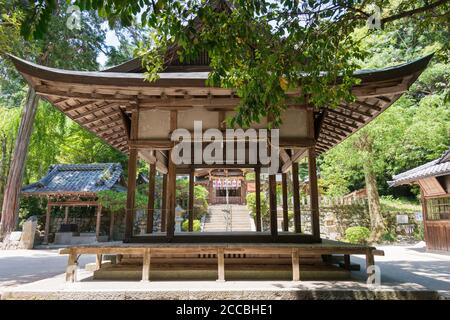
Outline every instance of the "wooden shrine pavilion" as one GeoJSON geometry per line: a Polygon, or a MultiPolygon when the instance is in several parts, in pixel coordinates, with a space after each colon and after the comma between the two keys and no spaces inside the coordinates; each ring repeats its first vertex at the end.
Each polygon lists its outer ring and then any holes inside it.
{"type": "MultiPolygon", "coordinates": [[[[234,249],[246,250],[253,245],[264,245],[268,252],[292,252],[293,265],[298,265],[298,251],[303,244],[321,245],[319,218],[319,200],[316,169],[316,157],[325,152],[370,122],[399,98],[419,76],[429,63],[431,56],[386,69],[357,71],[354,75],[362,81],[351,89],[356,99],[351,103],[344,102],[337,108],[292,103],[289,99],[300,96],[301,88],[288,92],[287,108],[281,116],[283,122],[279,128],[279,153],[280,163],[278,171],[283,177],[283,204],[287,209],[287,173],[292,175],[294,223],[295,231],[278,231],[277,225],[276,180],[274,174],[269,175],[270,232],[261,231],[260,199],[256,197],[256,232],[216,233],[175,232],[176,176],[181,174],[190,176],[189,231],[193,231],[193,196],[194,177],[196,169],[250,169],[255,171],[255,191],[258,196],[261,187],[260,174],[266,167],[262,164],[236,163],[175,165],[169,153],[176,146],[170,135],[178,128],[186,129],[191,133],[194,129],[194,121],[202,121],[203,130],[211,129],[226,130],[224,118],[234,114],[239,101],[236,90],[206,86],[209,69],[208,53],[204,53],[194,60],[185,63],[173,58],[155,82],[146,81],[140,58],[138,58],[102,72],[71,71],[45,67],[11,56],[14,65],[39,96],[48,101],[74,121],[129,157],[128,170],[128,190],[125,243],[140,244],[144,257],[144,266],[149,265],[151,248],[142,244],[164,246],[168,251],[174,243],[180,246],[196,243],[198,250],[212,250],[217,253],[219,264],[223,266],[223,255],[232,243],[234,249]],[[145,160],[150,168],[147,235],[138,234],[134,220],[136,210],[135,205],[137,159],[145,160]],[[302,233],[298,173],[298,160],[308,157],[311,225],[311,234],[302,233]],[[164,175],[163,202],[160,231],[153,233],[154,191],[154,178],[156,170],[164,175]],[[211,248],[212,242],[218,246],[211,248]]],[[[328,253],[356,253],[347,246],[322,247],[328,253]]],[[[356,252],[368,254],[369,264],[373,264],[373,253],[369,247],[365,247],[356,252]]],[[[268,122],[266,117],[251,127],[256,129],[265,128],[268,122]]],[[[86,249],[72,249],[73,260],[76,254],[90,252],[86,249]]],[[[223,275],[223,267],[219,271],[219,278],[223,275]]],[[[112,249],[101,251],[112,253],[112,249]]],[[[146,270],[143,277],[149,276],[146,270]]],[[[251,252],[263,252],[259,249],[251,252]]]]}
{"type": "Polygon", "coordinates": [[[424,235],[427,248],[429,250],[450,252],[450,148],[439,158],[407,171],[394,176],[392,181],[388,182],[391,187],[408,184],[416,184],[420,186],[424,229],[424,235]]]}
{"type": "MultiPolygon", "coordinates": [[[[69,209],[75,207],[94,207],[96,210],[96,223],[95,227],[97,240],[99,238],[102,213],[102,207],[97,201],[97,192],[109,190],[120,192],[126,192],[122,175],[123,171],[120,163],[99,163],[97,164],[62,164],[52,165],[45,176],[37,182],[23,187],[20,194],[25,197],[43,197],[48,199],[45,223],[44,243],[48,243],[51,230],[51,210],[55,207],[65,208],[64,224],[69,224],[69,209]]],[[[110,221],[110,236],[111,238],[114,220],[114,216],[112,213],[110,221]]]]}

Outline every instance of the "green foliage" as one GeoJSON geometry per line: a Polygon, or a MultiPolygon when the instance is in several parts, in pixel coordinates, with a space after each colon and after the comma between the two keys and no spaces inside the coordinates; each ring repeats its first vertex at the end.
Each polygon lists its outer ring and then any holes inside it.
{"type": "Polygon", "coordinates": [[[349,228],[345,230],[345,241],[355,244],[363,244],[367,243],[367,241],[370,235],[370,231],[368,228],[359,226],[355,226],[353,227],[349,227],[349,228]]]}
{"type": "MultiPolygon", "coordinates": [[[[196,232],[200,232],[201,230],[201,221],[196,219],[197,220],[193,220],[193,231],[196,232]]],[[[184,220],[182,224],[182,231],[188,231],[189,222],[188,220],[184,220]]]]}
{"type": "MultiPolygon", "coordinates": [[[[108,190],[106,191],[102,191],[97,193],[98,198],[97,202],[107,210],[115,214],[124,212],[126,209],[127,192],[120,192],[108,190]]],[[[136,208],[145,208],[147,204],[148,198],[144,195],[137,192],[135,199],[135,204],[136,208]]]]}
{"type": "MultiPolygon", "coordinates": [[[[194,185],[194,216],[197,220],[207,213],[208,203],[207,201],[209,193],[207,189],[200,185],[194,185]]],[[[185,178],[177,179],[176,188],[176,194],[177,200],[179,205],[186,210],[188,209],[189,187],[189,179],[185,178]]]]}
{"type": "MultiPolygon", "coordinates": [[[[261,217],[263,221],[263,222],[267,222],[269,219],[269,209],[268,200],[265,193],[261,192],[260,194],[261,212],[261,217]]],[[[247,206],[251,213],[253,218],[255,218],[256,210],[256,194],[257,193],[253,192],[251,193],[247,193],[246,198],[246,200],[247,206]]]]}

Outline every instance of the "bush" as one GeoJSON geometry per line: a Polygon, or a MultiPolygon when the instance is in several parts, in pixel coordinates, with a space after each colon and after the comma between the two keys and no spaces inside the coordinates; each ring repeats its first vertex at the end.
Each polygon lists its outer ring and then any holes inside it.
{"type": "MultiPolygon", "coordinates": [[[[194,232],[198,232],[201,231],[201,221],[199,220],[193,220],[193,230],[194,232]]],[[[188,220],[184,220],[182,224],[182,231],[188,231],[188,225],[189,221],[188,220]]]]}
{"type": "Polygon", "coordinates": [[[350,227],[345,230],[345,241],[355,244],[363,244],[367,243],[367,241],[370,235],[370,231],[368,228],[359,226],[353,226],[355,227],[350,227]]]}

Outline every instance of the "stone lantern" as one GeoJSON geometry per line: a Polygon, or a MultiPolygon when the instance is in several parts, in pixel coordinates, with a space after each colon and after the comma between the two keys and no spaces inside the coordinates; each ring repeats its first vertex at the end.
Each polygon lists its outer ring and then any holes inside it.
{"type": "Polygon", "coordinates": [[[183,218],[183,214],[187,211],[183,209],[178,205],[175,209],[175,232],[181,232],[182,230],[181,225],[184,219],[183,218]]]}

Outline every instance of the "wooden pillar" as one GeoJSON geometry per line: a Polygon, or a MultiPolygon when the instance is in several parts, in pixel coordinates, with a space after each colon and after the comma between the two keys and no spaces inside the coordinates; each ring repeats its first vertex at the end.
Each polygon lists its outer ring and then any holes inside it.
{"type": "Polygon", "coordinates": [[[217,253],[218,265],[218,277],[217,281],[223,282],[224,280],[225,282],[225,275],[224,256],[224,248],[219,248],[217,253]]]}
{"type": "Polygon", "coordinates": [[[292,165],[292,171],[293,193],[293,204],[294,220],[294,224],[295,232],[297,233],[301,233],[301,217],[300,202],[299,181],[298,173],[299,171],[297,162],[293,162],[292,165]]]}
{"type": "Polygon", "coordinates": [[[299,255],[299,249],[297,248],[293,248],[292,251],[292,267],[293,281],[300,281],[300,274],[299,255]]]}
{"type": "Polygon", "coordinates": [[[74,282],[76,281],[77,263],[77,256],[75,253],[71,252],[69,255],[68,259],[68,263],[66,269],[66,282],[74,282]]]}
{"type": "Polygon", "coordinates": [[[286,173],[282,173],[282,195],[283,215],[283,231],[289,231],[289,226],[288,207],[288,199],[287,180],[287,175],[286,173]]]}
{"type": "Polygon", "coordinates": [[[188,206],[189,204],[188,211],[189,217],[188,228],[189,232],[193,232],[194,209],[194,179],[195,181],[194,172],[195,172],[193,167],[192,166],[190,170],[189,181],[189,193],[188,206]]]}
{"type": "Polygon", "coordinates": [[[47,205],[46,217],[45,224],[45,225],[44,244],[48,244],[49,239],[49,235],[51,219],[51,206],[47,205]]]}
{"type": "Polygon", "coordinates": [[[316,157],[315,151],[314,147],[308,149],[308,161],[309,173],[310,195],[311,222],[312,234],[316,240],[320,240],[320,231],[319,208],[319,198],[317,178],[316,157]]]}
{"type": "Polygon", "coordinates": [[[256,212],[255,216],[256,222],[256,231],[262,231],[261,224],[261,199],[260,194],[261,190],[260,175],[260,167],[256,167],[255,170],[255,198],[256,212]]]}
{"type": "Polygon", "coordinates": [[[114,213],[110,213],[110,218],[109,235],[109,241],[113,241],[114,231],[114,225],[115,215],[114,213]]]}
{"type": "Polygon", "coordinates": [[[66,224],[68,223],[69,215],[69,208],[67,205],[65,208],[65,212],[64,223],[66,224]]]}
{"type": "Polygon", "coordinates": [[[96,254],[96,268],[97,270],[101,269],[101,267],[103,256],[102,254],[96,254]]]}
{"type": "Polygon", "coordinates": [[[277,221],[277,209],[276,188],[276,175],[269,175],[269,195],[270,217],[270,226],[271,236],[274,238],[278,236],[277,221]]]}
{"type": "Polygon", "coordinates": [[[161,205],[161,232],[165,232],[166,230],[166,220],[167,207],[166,203],[167,193],[167,176],[168,175],[164,174],[162,176],[162,186],[161,205]]]}
{"type": "Polygon", "coordinates": [[[351,270],[351,262],[350,255],[348,254],[344,254],[344,269],[349,270],[351,270]]]}
{"type": "Polygon", "coordinates": [[[375,265],[374,256],[372,249],[367,249],[366,254],[366,268],[367,276],[370,277],[373,273],[374,275],[374,270],[370,270],[370,273],[369,271],[369,267],[375,265]]]}
{"type": "MultiPolygon", "coordinates": [[[[175,229],[175,216],[176,194],[176,166],[172,159],[170,152],[169,153],[168,160],[167,195],[166,199],[167,203],[167,217],[166,215],[167,220],[166,224],[167,224],[167,238],[173,238],[175,229]]],[[[172,133],[176,129],[177,123],[177,111],[170,111],[170,128],[172,133]]]]}
{"type": "Polygon", "coordinates": [[[147,282],[150,281],[150,271],[151,257],[151,253],[150,249],[144,249],[143,258],[142,280],[143,282],[147,282]]]}
{"type": "Polygon", "coordinates": [[[429,249],[428,237],[427,218],[427,201],[424,195],[424,193],[422,189],[422,187],[420,187],[421,200],[422,210],[422,220],[424,232],[424,240],[426,244],[426,248],[429,249]]]}
{"type": "Polygon", "coordinates": [[[149,180],[148,193],[149,191],[148,197],[147,218],[147,226],[146,224],[147,229],[146,231],[147,233],[151,233],[153,232],[154,222],[154,214],[155,192],[155,185],[156,165],[154,164],[150,164],[149,167],[149,180]]]}
{"type": "Polygon", "coordinates": [[[100,204],[98,207],[97,205],[97,209],[96,226],[96,238],[98,242],[100,234],[101,221],[102,207],[100,204]]]}
{"type": "MultiPolygon", "coordinates": [[[[135,202],[136,182],[136,178],[138,155],[138,150],[133,148],[132,150],[130,147],[129,152],[128,168],[127,201],[126,209],[125,228],[125,232],[124,241],[127,242],[133,235],[133,230],[135,210],[135,202]]],[[[132,111],[130,133],[130,139],[138,139],[138,126],[139,114],[138,107],[136,104],[132,104],[135,108],[132,111]]]]}

